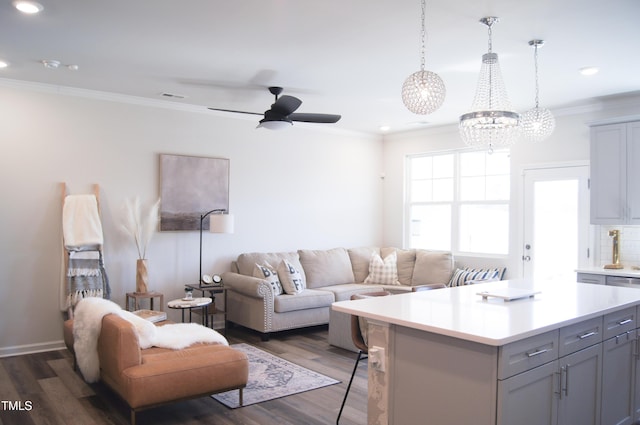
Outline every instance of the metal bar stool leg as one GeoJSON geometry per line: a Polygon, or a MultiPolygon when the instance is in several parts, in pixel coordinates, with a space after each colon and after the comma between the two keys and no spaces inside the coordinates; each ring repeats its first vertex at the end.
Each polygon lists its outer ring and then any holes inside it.
{"type": "Polygon", "coordinates": [[[336,422],[337,425],[339,425],[339,421],[349,393],[355,374],[360,361],[368,358],[367,357],[361,350],[358,352],[358,356],[354,366],[350,380],[348,385],[346,391],[336,422]]]}

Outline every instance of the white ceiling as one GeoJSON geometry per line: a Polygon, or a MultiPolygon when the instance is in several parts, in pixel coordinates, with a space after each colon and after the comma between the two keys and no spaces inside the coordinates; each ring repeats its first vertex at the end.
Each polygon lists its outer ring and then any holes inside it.
{"type": "MultiPolygon", "coordinates": [[[[420,0],[236,0],[39,0],[45,9],[38,15],[25,16],[14,9],[9,0],[0,3],[0,58],[11,64],[0,72],[0,77],[159,99],[164,92],[186,96],[166,101],[263,113],[274,100],[265,87],[272,85],[284,86],[284,93],[303,99],[299,112],[332,113],[343,115],[337,124],[299,124],[295,125],[331,125],[341,129],[378,133],[380,125],[390,125],[391,132],[455,122],[471,106],[482,56],[487,50],[487,28],[477,21],[484,16],[499,16],[500,22],[493,27],[493,51],[498,53],[507,90],[515,108],[522,112],[534,105],[534,75],[533,52],[527,41],[538,37],[547,43],[539,52],[541,105],[554,109],[590,102],[595,98],[640,91],[640,0],[427,0],[427,69],[440,74],[448,90],[443,108],[428,116],[418,116],[405,109],[400,94],[403,79],[420,68],[420,0]],[[579,67],[598,66],[601,73],[588,78],[578,74],[579,67]],[[56,69],[47,69],[39,62],[44,59],[58,60],[64,65],[56,69]],[[75,72],[64,67],[73,64],[80,68],[75,72]]],[[[257,122],[258,117],[210,111],[211,115],[224,115],[257,122]]]]}

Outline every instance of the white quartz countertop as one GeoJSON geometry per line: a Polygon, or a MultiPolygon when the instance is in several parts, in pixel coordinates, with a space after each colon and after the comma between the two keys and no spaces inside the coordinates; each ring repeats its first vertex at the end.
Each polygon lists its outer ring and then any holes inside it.
{"type": "Polygon", "coordinates": [[[580,273],[584,273],[604,275],[612,276],[627,277],[631,277],[640,278],[640,270],[630,268],[616,269],[604,269],[604,267],[588,267],[586,268],[577,269],[576,272],[580,273]]]}
{"type": "Polygon", "coordinates": [[[640,289],[570,282],[543,282],[527,280],[510,280],[458,287],[333,303],[332,308],[339,311],[389,323],[493,346],[499,346],[628,307],[640,304],[640,289]],[[533,297],[509,301],[496,298],[485,299],[476,293],[504,288],[532,289],[541,292],[533,297]]]}

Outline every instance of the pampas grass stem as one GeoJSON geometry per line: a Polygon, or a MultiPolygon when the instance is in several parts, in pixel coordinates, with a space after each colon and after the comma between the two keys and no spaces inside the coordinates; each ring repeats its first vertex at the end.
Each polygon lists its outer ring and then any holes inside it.
{"type": "Polygon", "coordinates": [[[160,198],[153,204],[149,206],[147,210],[143,212],[139,197],[125,200],[123,211],[123,218],[122,229],[134,239],[139,259],[146,259],[146,249],[151,238],[157,229],[159,213],[160,198]]]}

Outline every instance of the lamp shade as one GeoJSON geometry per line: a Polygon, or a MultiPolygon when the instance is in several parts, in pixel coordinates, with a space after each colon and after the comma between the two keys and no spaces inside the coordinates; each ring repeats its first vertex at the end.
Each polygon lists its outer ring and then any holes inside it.
{"type": "Polygon", "coordinates": [[[211,214],[210,217],[210,224],[209,229],[210,233],[225,233],[229,234],[234,233],[234,216],[230,214],[211,214]]]}

